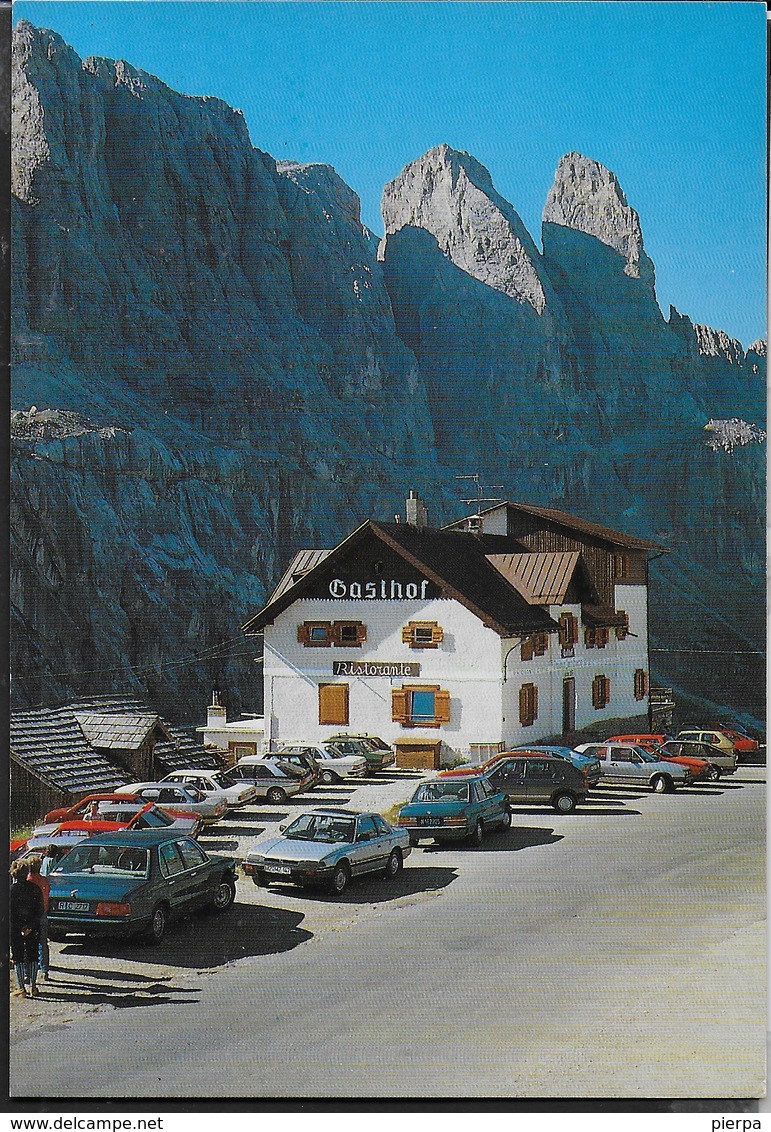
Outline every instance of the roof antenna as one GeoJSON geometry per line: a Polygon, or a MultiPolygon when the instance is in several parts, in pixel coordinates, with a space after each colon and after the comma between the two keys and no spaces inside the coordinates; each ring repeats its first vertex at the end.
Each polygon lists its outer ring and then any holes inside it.
{"type": "Polygon", "coordinates": [[[502,497],[487,497],[483,496],[483,490],[504,490],[502,485],[483,485],[480,481],[480,472],[471,474],[455,475],[456,480],[471,480],[474,484],[476,488],[476,497],[461,499],[465,505],[488,503],[492,504],[506,502],[502,497]]]}

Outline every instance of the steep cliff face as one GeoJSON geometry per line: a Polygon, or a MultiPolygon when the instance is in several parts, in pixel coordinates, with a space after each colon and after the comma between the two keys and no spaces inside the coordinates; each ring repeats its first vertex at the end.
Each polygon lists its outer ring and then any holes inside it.
{"type": "Polygon", "coordinates": [[[100,690],[151,678],[172,714],[199,714],[214,682],[229,688],[231,707],[254,706],[261,683],[253,665],[228,666],[221,658],[199,666],[144,670],[150,663],[199,654],[224,640],[243,654],[238,627],[269,589],[297,547],[332,544],[369,513],[392,514],[402,505],[405,480],[427,490],[436,486],[433,428],[414,357],[398,337],[373,238],[360,224],[357,199],[329,167],[281,167],[251,146],[241,115],[214,99],[188,98],[123,63],[79,59],[57,35],[21,22],[14,36],[14,407],[83,412],[90,430],[62,438],[17,426],[14,497],[19,526],[55,548],[62,582],[38,607],[34,598],[42,582],[23,549],[17,560],[15,696],[29,700],[53,691],[100,690]],[[95,573],[83,566],[84,546],[104,558],[95,573]]]}
{"type": "MultiPolygon", "coordinates": [[[[361,223],[357,197],[329,166],[276,161],[252,147],[241,115],[215,99],[186,97],[123,62],[79,58],[57,35],[21,22],[14,36],[13,311],[14,696],[20,703],[59,699],[77,692],[141,689],[172,718],[197,720],[213,684],[223,689],[231,710],[259,708],[261,678],[238,628],[269,592],[293,552],[305,546],[331,546],[368,515],[391,517],[411,486],[430,501],[432,522],[459,516],[457,474],[479,472],[497,495],[558,506],[668,544],[674,553],[654,563],[654,644],[667,650],[722,639],[728,651],[751,653],[762,639],[763,447],[709,448],[704,427],[714,417],[762,422],[765,343],[748,349],[672,310],[667,322],[660,313],[639,220],[610,170],[576,153],[562,159],[546,204],[542,252],[478,161],[441,145],[407,167],[384,192],[385,237],[380,246],[361,223]]],[[[758,691],[743,669],[727,677],[682,653],[656,653],[657,676],[716,703],[728,687],[732,706],[758,711],[758,691]]]]}

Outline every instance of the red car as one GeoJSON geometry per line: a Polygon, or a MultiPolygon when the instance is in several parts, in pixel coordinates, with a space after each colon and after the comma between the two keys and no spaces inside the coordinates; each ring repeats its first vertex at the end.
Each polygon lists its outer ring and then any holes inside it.
{"type": "Polygon", "coordinates": [[[720,777],[720,773],[708,760],[687,756],[673,756],[660,747],[669,737],[663,734],[638,734],[636,735],[618,735],[610,737],[606,742],[614,742],[637,745],[647,752],[655,755],[659,760],[677,763],[689,769],[694,781],[715,780],[720,777]]]}
{"type": "Polygon", "coordinates": [[[183,809],[171,809],[161,808],[135,795],[117,794],[93,794],[86,797],[72,807],[50,811],[46,816],[43,824],[35,828],[32,836],[38,837],[57,832],[82,832],[87,836],[123,830],[172,826],[189,835],[196,836],[202,825],[200,816],[183,809]]]}
{"type": "Polygon", "coordinates": [[[759,745],[758,741],[743,733],[732,729],[723,725],[711,724],[712,728],[726,736],[732,741],[737,754],[755,754],[759,749],[759,745]]]}

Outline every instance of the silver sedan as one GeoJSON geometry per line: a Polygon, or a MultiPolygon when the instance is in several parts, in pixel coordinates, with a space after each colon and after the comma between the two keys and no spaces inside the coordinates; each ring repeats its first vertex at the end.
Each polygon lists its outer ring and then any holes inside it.
{"type": "Polygon", "coordinates": [[[403,860],[411,853],[408,831],[393,827],[378,813],[360,813],[342,808],[322,808],[304,813],[287,826],[280,826],[281,833],[257,843],[247,856],[243,871],[252,877],[255,884],[266,886],[274,881],[304,885],[318,884],[328,886],[336,896],[342,894],[352,877],[379,870],[392,880],[401,871],[403,860]]]}
{"type": "Polygon", "coordinates": [[[209,797],[193,783],[162,782],[142,782],[130,784],[117,789],[116,793],[134,794],[147,801],[152,801],[164,809],[170,807],[177,810],[181,808],[199,815],[205,825],[216,823],[226,815],[228,807],[225,800],[209,797]]]}

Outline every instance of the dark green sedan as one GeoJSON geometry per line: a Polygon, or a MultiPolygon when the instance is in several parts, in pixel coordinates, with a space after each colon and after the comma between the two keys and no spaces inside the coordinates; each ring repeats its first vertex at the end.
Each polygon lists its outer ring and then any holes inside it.
{"type": "Polygon", "coordinates": [[[69,933],[92,935],[145,935],[151,942],[160,943],[171,919],[207,905],[219,913],[229,909],[235,898],[236,865],[232,858],[207,854],[193,838],[166,828],[162,830],[130,831],[100,835],[82,842],[68,852],[49,874],[50,892],[48,919],[50,939],[61,940],[69,933]]]}

